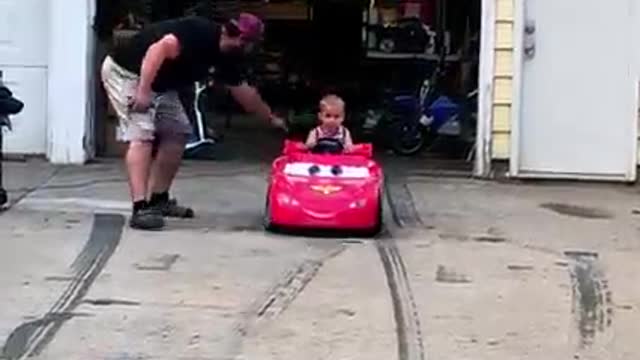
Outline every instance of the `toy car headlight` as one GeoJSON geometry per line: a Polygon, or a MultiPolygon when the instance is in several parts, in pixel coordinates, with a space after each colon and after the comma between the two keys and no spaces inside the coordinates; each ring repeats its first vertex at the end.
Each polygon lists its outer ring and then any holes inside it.
{"type": "Polygon", "coordinates": [[[278,203],[281,205],[285,205],[298,206],[299,204],[299,202],[288,195],[284,194],[278,194],[277,199],[278,203]]]}
{"type": "Polygon", "coordinates": [[[349,206],[350,209],[356,209],[365,207],[367,203],[367,200],[365,199],[359,199],[359,200],[352,202],[349,206]]]}

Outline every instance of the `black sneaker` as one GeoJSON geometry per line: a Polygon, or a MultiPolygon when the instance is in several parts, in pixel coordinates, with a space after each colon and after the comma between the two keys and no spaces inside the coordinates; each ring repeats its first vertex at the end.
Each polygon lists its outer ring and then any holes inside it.
{"type": "Polygon", "coordinates": [[[130,219],[130,227],[135,229],[144,230],[161,230],[164,226],[164,220],[162,214],[158,209],[150,208],[146,208],[138,211],[133,214],[130,219]]]}
{"type": "Polygon", "coordinates": [[[194,212],[191,208],[179,205],[176,199],[170,199],[169,201],[162,203],[154,205],[155,208],[159,210],[164,217],[183,218],[192,218],[195,216],[194,212]]]}

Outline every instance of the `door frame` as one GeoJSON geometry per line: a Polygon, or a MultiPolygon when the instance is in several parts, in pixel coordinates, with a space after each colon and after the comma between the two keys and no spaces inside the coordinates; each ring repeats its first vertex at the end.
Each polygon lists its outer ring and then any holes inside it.
{"type": "Polygon", "coordinates": [[[494,101],[493,97],[495,82],[495,47],[496,15],[496,0],[481,0],[480,47],[479,64],[477,124],[476,135],[475,153],[474,176],[482,178],[487,178],[491,176],[492,154],[493,110],[494,101]]]}
{"type": "MultiPolygon", "coordinates": [[[[526,1],[514,1],[513,54],[514,61],[513,68],[512,90],[513,94],[511,114],[510,150],[509,161],[509,177],[531,179],[574,180],[613,181],[632,182],[636,181],[638,161],[638,138],[640,117],[636,116],[636,126],[633,126],[632,141],[629,148],[632,152],[631,163],[628,170],[623,177],[616,175],[603,175],[572,173],[533,173],[520,170],[521,123],[523,119],[521,115],[522,110],[524,53],[522,48],[524,43],[524,27],[526,12],[526,1]]],[[[633,60],[629,70],[632,76],[636,77],[634,97],[636,101],[636,108],[640,110],[638,101],[640,93],[640,86],[636,64],[638,59],[633,60]]],[[[631,31],[631,44],[635,44],[637,37],[636,32],[640,27],[632,22],[633,31],[631,31]]],[[[636,52],[631,52],[636,56],[636,52]]]]}
{"type": "Polygon", "coordinates": [[[509,175],[513,177],[518,177],[522,175],[519,171],[520,163],[520,142],[521,102],[523,93],[522,88],[522,72],[524,59],[522,45],[523,47],[524,35],[525,1],[515,1],[514,6],[513,43],[513,59],[512,98],[511,111],[509,169],[509,175]]]}
{"type": "Polygon", "coordinates": [[[93,49],[95,45],[92,28],[95,14],[95,0],[48,0],[49,12],[48,68],[47,81],[48,90],[47,101],[47,147],[46,156],[51,163],[60,164],[83,164],[94,156],[93,145],[94,138],[90,131],[95,123],[91,88],[93,81],[93,49]],[[69,92],[73,94],[74,101],[69,101],[69,92]],[[62,86],[65,90],[61,91],[62,86]]]}

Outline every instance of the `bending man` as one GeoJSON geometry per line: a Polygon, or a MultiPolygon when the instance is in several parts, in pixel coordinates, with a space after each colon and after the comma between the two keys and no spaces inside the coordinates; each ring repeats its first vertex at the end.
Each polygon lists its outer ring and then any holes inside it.
{"type": "Polygon", "coordinates": [[[179,90],[205,78],[213,67],[215,80],[230,87],[233,97],[248,111],[279,127],[284,126],[282,120],[275,116],[256,90],[243,80],[242,59],[263,36],[264,25],[256,16],[244,13],[222,25],[199,17],[192,17],[158,22],[147,27],[105,58],[102,68],[102,80],[109,98],[119,117],[118,140],[128,143],[126,162],[133,210],[130,222],[132,228],[151,230],[164,227],[163,217],[194,217],[193,209],[178,205],[176,200],[170,198],[169,191],[180,164],[187,139],[192,130],[178,95],[179,90]]]}

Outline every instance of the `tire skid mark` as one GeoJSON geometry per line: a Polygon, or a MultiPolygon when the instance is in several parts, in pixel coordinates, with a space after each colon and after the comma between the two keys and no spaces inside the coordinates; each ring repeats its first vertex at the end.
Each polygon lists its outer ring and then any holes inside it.
{"type": "Polygon", "coordinates": [[[384,184],[386,199],[390,208],[392,218],[395,224],[400,227],[422,227],[423,223],[415,204],[412,194],[406,182],[387,178],[389,179],[384,184]]]}
{"type": "Polygon", "coordinates": [[[73,273],[71,282],[47,312],[39,319],[21,324],[10,334],[2,348],[0,359],[16,360],[39,355],[50,342],[66,321],[77,315],[73,312],[83,301],[84,297],[97,277],[105,266],[119,244],[125,221],[124,216],[109,214],[95,214],[89,239],[71,266],[73,273]]]}
{"type": "Polygon", "coordinates": [[[414,296],[411,288],[406,266],[400,254],[396,243],[391,239],[380,239],[377,243],[377,249],[385,272],[392,301],[396,327],[398,346],[398,360],[423,360],[426,358],[422,331],[419,314],[414,296]]]}
{"type": "Polygon", "coordinates": [[[394,230],[401,230],[414,227],[423,227],[424,225],[417,209],[411,192],[406,182],[406,176],[399,176],[391,178],[387,177],[385,184],[386,206],[387,216],[385,230],[377,239],[376,246],[385,272],[387,283],[390,293],[396,325],[396,334],[398,346],[398,360],[425,360],[426,356],[421,323],[418,309],[411,286],[406,265],[403,260],[394,237],[394,230]]]}
{"type": "Polygon", "coordinates": [[[322,255],[318,258],[305,260],[287,270],[263,296],[252,305],[245,318],[235,326],[235,333],[238,335],[237,340],[237,345],[233,347],[236,351],[241,351],[244,338],[253,332],[258,331],[263,324],[271,321],[275,321],[295,300],[304,290],[309,283],[313,280],[319,271],[326,262],[342,253],[346,247],[340,244],[329,249],[322,255]]]}
{"type": "Polygon", "coordinates": [[[573,309],[579,338],[578,351],[583,356],[588,356],[592,351],[599,351],[607,346],[608,338],[611,334],[611,330],[613,319],[612,295],[604,271],[598,261],[598,253],[568,251],[564,253],[570,260],[569,273],[572,285],[573,309]]]}

